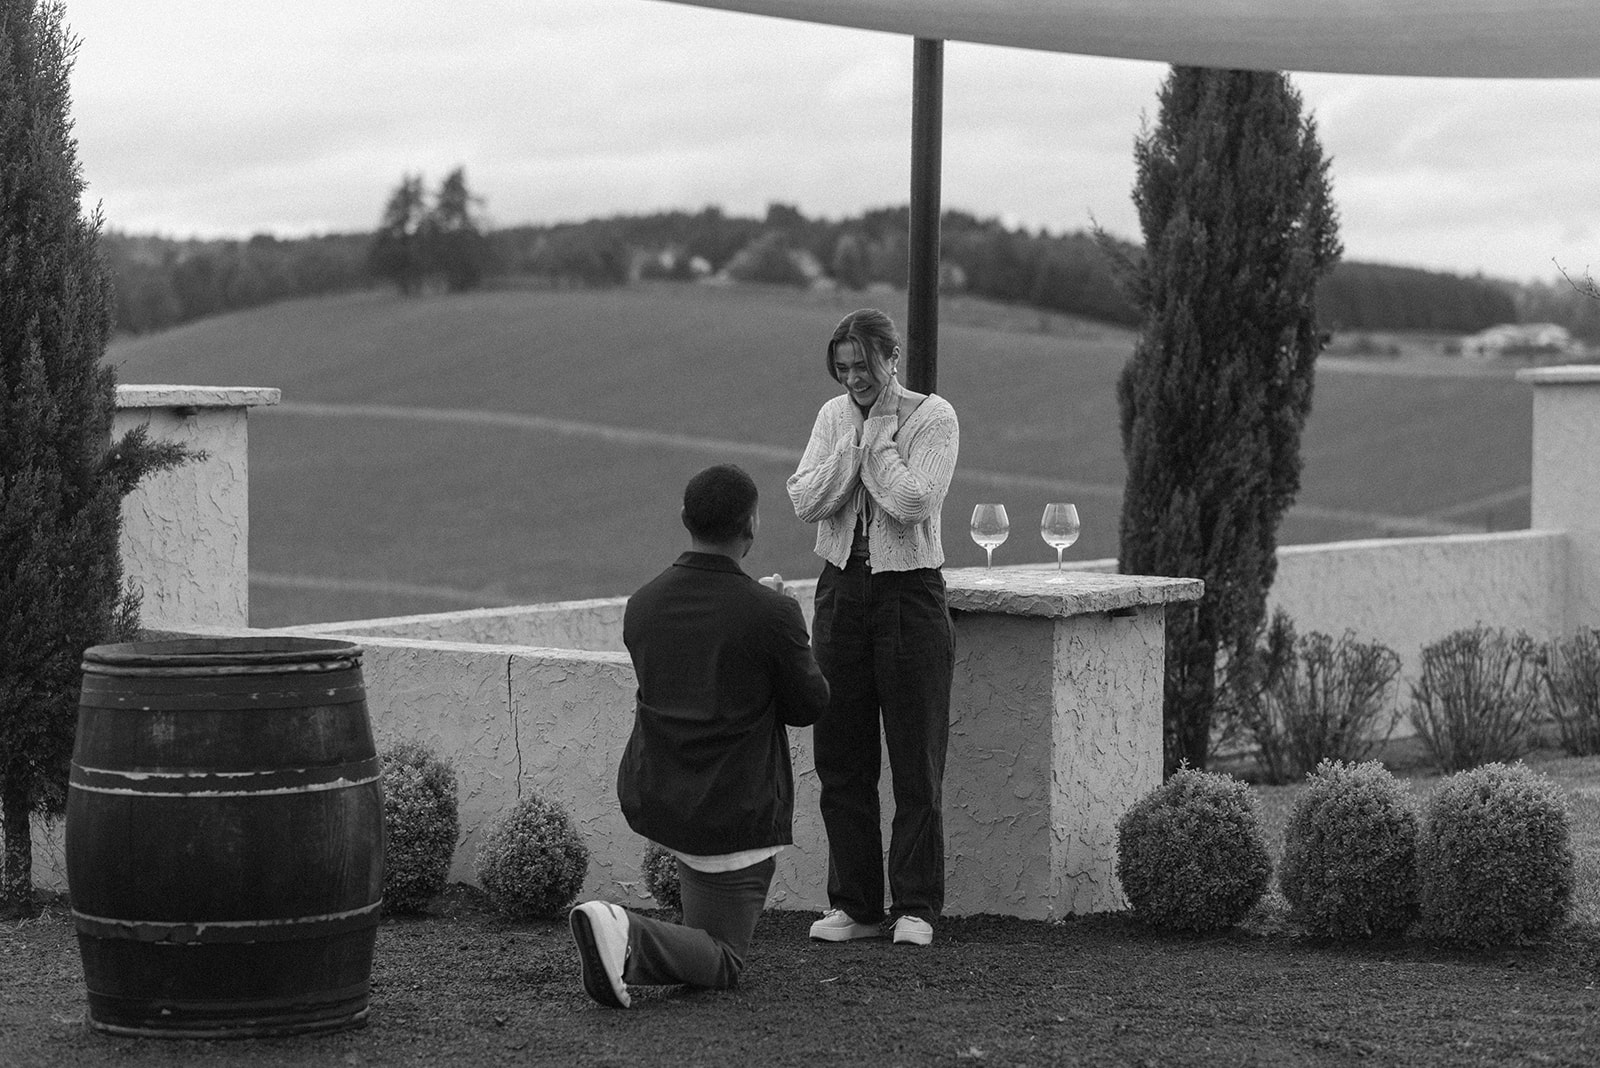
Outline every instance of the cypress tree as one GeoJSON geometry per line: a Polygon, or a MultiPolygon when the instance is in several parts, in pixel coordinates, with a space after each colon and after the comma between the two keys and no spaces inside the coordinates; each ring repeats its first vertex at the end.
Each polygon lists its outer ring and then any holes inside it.
{"type": "Polygon", "coordinates": [[[113,370],[101,363],[111,323],[111,285],[97,246],[101,218],[79,213],[83,184],[71,130],[68,76],[78,43],[66,35],[60,0],[0,0],[0,829],[5,841],[0,866],[0,912],[27,910],[32,899],[30,814],[61,812],[75,728],[81,654],[87,646],[129,635],[136,626],[137,598],[122,587],[119,539],[121,497],[144,473],[182,461],[183,448],[149,443],[142,429],[111,445],[110,434],[115,402],[113,370]]]}
{"type": "Polygon", "coordinates": [[[1315,318],[1315,287],[1342,254],[1325,158],[1299,95],[1283,73],[1173,67],[1161,90],[1158,124],[1136,142],[1137,177],[1134,192],[1144,243],[1143,259],[1123,262],[1142,321],[1141,335],[1117,385],[1127,475],[1120,527],[1120,567],[1124,573],[1199,577],[1206,583],[1202,601],[1168,610],[1164,715],[1166,767],[1206,765],[1218,703],[1219,680],[1250,665],[1274,574],[1278,525],[1299,490],[1301,433],[1311,407],[1314,361],[1324,342],[1315,318]]]}

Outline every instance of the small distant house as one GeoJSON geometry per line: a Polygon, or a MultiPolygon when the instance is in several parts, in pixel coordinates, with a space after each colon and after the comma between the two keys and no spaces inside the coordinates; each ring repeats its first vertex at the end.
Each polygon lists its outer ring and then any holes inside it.
{"type": "Polygon", "coordinates": [[[631,263],[630,277],[634,282],[643,279],[702,279],[711,273],[711,266],[704,257],[689,255],[687,251],[677,246],[650,250],[636,250],[631,263]]]}
{"type": "Polygon", "coordinates": [[[1468,359],[1488,359],[1511,355],[1554,355],[1565,356],[1579,354],[1581,347],[1575,343],[1566,327],[1552,323],[1528,323],[1524,324],[1500,324],[1461,339],[1461,354],[1468,359]]]}

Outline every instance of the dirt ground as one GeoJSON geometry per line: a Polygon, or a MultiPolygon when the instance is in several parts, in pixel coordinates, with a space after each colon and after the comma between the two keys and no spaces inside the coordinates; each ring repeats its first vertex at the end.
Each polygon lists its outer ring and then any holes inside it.
{"type": "Polygon", "coordinates": [[[774,911],[763,917],[740,990],[720,993],[636,988],[633,1010],[607,1010],[586,998],[565,922],[509,922],[490,912],[477,892],[457,885],[424,918],[387,919],[379,930],[368,1027],[330,1035],[229,1041],[112,1038],[85,1028],[82,976],[70,916],[58,903],[35,919],[0,924],[0,1063],[25,1068],[166,1065],[876,1065],[1593,1065],[1600,1060],[1600,930],[1570,927],[1548,945],[1476,954],[1443,951],[1412,941],[1354,948],[1313,944],[1260,917],[1226,936],[1182,940],[1152,933],[1121,915],[1051,924],[985,916],[945,920],[932,947],[813,943],[805,936],[812,914],[774,911]]]}

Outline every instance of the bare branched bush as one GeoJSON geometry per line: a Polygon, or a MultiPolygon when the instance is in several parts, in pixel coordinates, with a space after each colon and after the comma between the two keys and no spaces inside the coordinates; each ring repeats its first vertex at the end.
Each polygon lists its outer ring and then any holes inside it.
{"type": "Polygon", "coordinates": [[[1379,642],[1361,642],[1348,630],[1338,640],[1316,630],[1298,638],[1288,615],[1276,611],[1259,655],[1261,688],[1249,705],[1248,724],[1258,747],[1257,759],[1266,780],[1279,784],[1309,774],[1325,760],[1359,763],[1390,737],[1401,715],[1396,695],[1400,661],[1396,652],[1379,642]]]}
{"type": "Polygon", "coordinates": [[[1600,285],[1587,270],[1581,280],[1574,280],[1568,272],[1557,263],[1558,269],[1565,279],[1574,290],[1584,296],[1594,299],[1600,300],[1600,285]]]}
{"type": "Polygon", "coordinates": [[[1579,632],[1567,639],[1554,639],[1545,645],[1541,675],[1551,714],[1558,726],[1562,748],[1571,755],[1582,756],[1600,753],[1600,630],[1591,628],[1579,632]]]}
{"type": "Polygon", "coordinates": [[[1411,685],[1410,721],[1439,769],[1448,774],[1491,762],[1511,760],[1524,751],[1527,732],[1540,707],[1538,648],[1525,633],[1510,634],[1481,625],[1454,632],[1423,649],[1420,678],[1411,685]]]}

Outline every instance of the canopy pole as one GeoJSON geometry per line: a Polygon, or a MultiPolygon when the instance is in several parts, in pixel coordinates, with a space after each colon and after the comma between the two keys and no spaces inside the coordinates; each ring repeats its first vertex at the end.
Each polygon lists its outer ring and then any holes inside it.
{"type": "Polygon", "coordinates": [[[938,308],[940,251],[943,51],[943,40],[916,38],[914,48],[911,184],[908,255],[906,386],[924,393],[935,393],[937,382],[938,308]]]}

